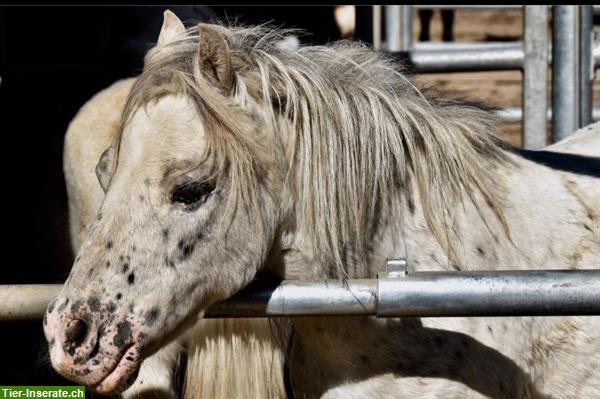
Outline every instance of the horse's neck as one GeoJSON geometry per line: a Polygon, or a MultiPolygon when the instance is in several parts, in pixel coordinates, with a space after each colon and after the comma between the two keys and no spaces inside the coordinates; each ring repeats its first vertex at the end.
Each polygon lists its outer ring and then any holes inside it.
{"type": "Polygon", "coordinates": [[[481,204],[482,217],[471,202],[460,204],[448,204],[454,211],[455,218],[450,238],[460,263],[451,262],[446,253],[428,228],[417,195],[413,194],[412,201],[407,201],[405,195],[399,193],[394,201],[396,210],[383,211],[371,239],[372,245],[366,260],[348,254],[344,272],[324,263],[303,244],[302,237],[291,235],[286,238],[289,250],[284,257],[286,278],[316,279],[337,277],[372,278],[385,269],[386,258],[405,257],[408,261],[410,270],[468,270],[570,268],[592,266],[596,263],[593,259],[598,256],[598,203],[598,199],[594,199],[593,181],[588,178],[556,171],[510,154],[515,161],[515,166],[502,166],[497,169],[498,183],[506,187],[503,210],[510,233],[509,238],[492,212],[485,204],[481,204]]]}
{"type": "MultiPolygon", "coordinates": [[[[497,169],[498,183],[506,187],[503,210],[511,237],[508,237],[489,208],[481,203],[483,219],[472,203],[454,204],[455,215],[454,228],[457,234],[451,237],[460,265],[450,262],[441,247],[427,228],[417,199],[414,215],[410,215],[405,208],[403,214],[407,215],[402,240],[388,233],[386,242],[382,244],[379,253],[386,256],[402,256],[408,259],[410,268],[414,270],[441,269],[448,270],[465,269],[470,270],[568,268],[590,267],[597,263],[599,230],[598,221],[598,196],[600,187],[589,177],[560,172],[526,160],[518,156],[509,154],[515,162],[515,166],[502,166],[497,169]]],[[[384,265],[384,261],[380,255],[379,263],[384,265]]]]}
{"type": "Polygon", "coordinates": [[[507,175],[508,203],[505,211],[514,244],[509,247],[516,248],[510,252],[507,257],[501,258],[500,266],[507,268],[580,268],[597,266],[598,262],[600,231],[600,185],[595,177],[570,173],[549,168],[513,155],[518,166],[507,175]]]}

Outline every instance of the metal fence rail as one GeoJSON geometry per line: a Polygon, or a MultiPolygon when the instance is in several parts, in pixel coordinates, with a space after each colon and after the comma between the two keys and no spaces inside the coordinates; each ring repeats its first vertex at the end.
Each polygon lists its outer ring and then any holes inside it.
{"type": "MultiPolygon", "coordinates": [[[[509,107],[498,110],[494,113],[505,122],[519,122],[523,120],[523,112],[522,108],[518,107],[509,107]]],[[[600,108],[594,108],[592,114],[592,121],[596,121],[600,120],[600,108]]],[[[552,110],[547,108],[546,113],[546,117],[547,121],[552,121],[552,110]]],[[[540,116],[544,114],[541,112],[540,116]]]]}
{"type": "Polygon", "coordinates": [[[525,59],[522,43],[471,43],[467,44],[461,43],[446,43],[435,45],[415,44],[407,53],[400,53],[401,57],[407,56],[411,67],[417,72],[422,73],[453,72],[497,70],[511,70],[521,68],[525,59]]]}
{"type": "MultiPolygon", "coordinates": [[[[281,282],[257,281],[228,300],[214,305],[204,317],[266,317],[371,315],[381,317],[515,316],[554,315],[600,315],[600,270],[528,270],[524,271],[441,272],[390,273],[378,279],[307,281],[285,280],[281,282]]],[[[0,286],[0,321],[41,319],[48,303],[59,292],[61,285],[0,286]]]]}
{"type": "MultiPolygon", "coordinates": [[[[446,67],[443,63],[447,60],[449,55],[462,58],[461,53],[465,51],[469,54],[479,51],[486,60],[485,68],[489,70],[517,70],[525,67],[525,54],[532,51],[523,47],[528,46],[526,42],[516,41],[518,42],[425,42],[413,43],[410,50],[406,52],[396,50],[401,56],[407,58],[409,62],[412,62],[416,72],[422,73],[435,72],[446,72],[477,71],[476,67],[473,63],[478,64],[479,60],[472,61],[473,55],[469,55],[469,60],[464,59],[456,65],[452,63],[446,67]],[[434,65],[434,63],[441,63],[444,65],[434,65]],[[423,62],[424,55],[428,58],[423,62]]],[[[591,42],[591,58],[588,62],[595,69],[600,68],[600,40],[591,42]]],[[[545,62],[548,66],[552,66],[552,47],[549,42],[546,51],[545,62]]]]}

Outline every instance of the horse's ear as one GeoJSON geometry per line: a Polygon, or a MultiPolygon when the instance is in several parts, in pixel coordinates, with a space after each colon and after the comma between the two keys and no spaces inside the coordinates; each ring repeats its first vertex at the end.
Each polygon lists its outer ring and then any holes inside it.
{"type": "Polygon", "coordinates": [[[108,148],[103,152],[97,165],[95,171],[100,185],[105,193],[107,192],[108,186],[113,175],[115,170],[116,156],[118,142],[117,138],[114,138],[108,148]]]}
{"type": "Polygon", "coordinates": [[[177,37],[181,35],[185,32],[185,28],[183,24],[179,18],[175,14],[169,10],[166,10],[163,14],[163,24],[157,41],[157,45],[162,46],[172,41],[177,37]]]}
{"type": "Polygon", "coordinates": [[[199,51],[198,49],[199,64],[207,78],[214,84],[224,90],[228,95],[232,89],[234,80],[229,48],[224,38],[219,32],[209,25],[205,24],[198,24],[199,40],[199,51]]]}

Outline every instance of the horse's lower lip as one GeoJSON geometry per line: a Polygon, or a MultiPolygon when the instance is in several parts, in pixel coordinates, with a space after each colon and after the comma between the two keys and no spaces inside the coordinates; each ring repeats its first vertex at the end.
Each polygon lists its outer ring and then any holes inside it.
{"type": "Polygon", "coordinates": [[[129,380],[133,373],[137,372],[139,365],[139,352],[133,344],[131,344],[122,352],[122,356],[111,371],[97,384],[93,388],[96,392],[105,395],[114,393],[118,390],[120,391],[125,389],[124,383],[129,380]]]}

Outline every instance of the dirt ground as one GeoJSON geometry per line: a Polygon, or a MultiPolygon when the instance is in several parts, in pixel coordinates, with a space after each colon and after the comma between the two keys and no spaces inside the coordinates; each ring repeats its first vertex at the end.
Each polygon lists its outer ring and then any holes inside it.
{"type": "MultiPolygon", "coordinates": [[[[480,100],[493,106],[504,107],[522,107],[522,71],[467,72],[435,74],[421,74],[419,78],[443,91],[480,100]]],[[[456,9],[454,19],[454,41],[502,41],[521,40],[523,32],[523,12],[519,9],[492,10],[470,9],[456,9]]],[[[516,146],[521,146],[522,140],[522,128],[521,123],[503,123],[498,133],[504,139],[516,146]]],[[[442,23],[440,11],[435,11],[431,20],[430,37],[432,41],[441,41],[442,33],[442,23]]],[[[416,9],[413,18],[413,37],[418,38],[421,27],[416,9]]],[[[595,104],[600,100],[600,81],[596,78],[594,81],[593,94],[595,104]]],[[[550,97],[550,69],[548,75],[549,82],[548,87],[550,97]]],[[[596,34],[600,31],[600,26],[595,26],[596,34]]],[[[551,33],[549,28],[549,41],[551,33]]]]}

